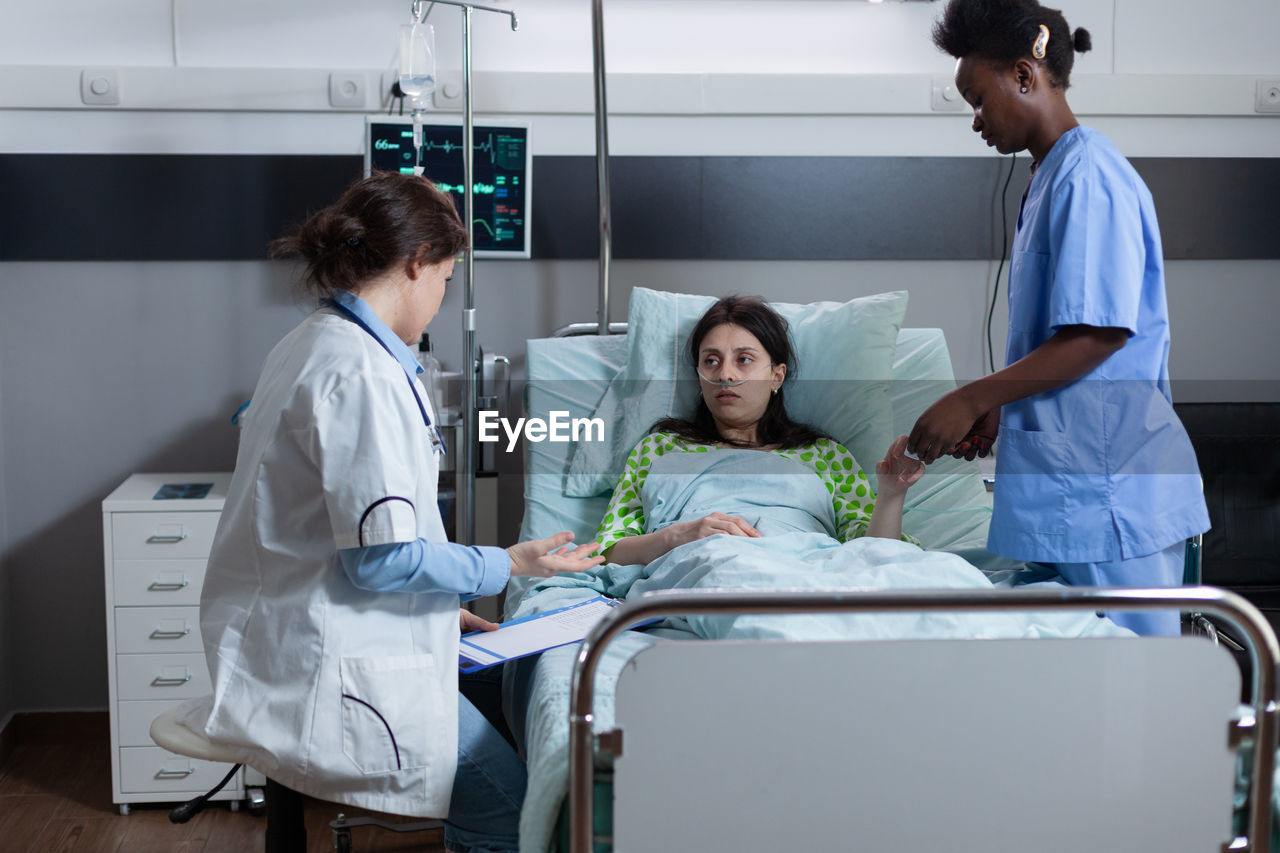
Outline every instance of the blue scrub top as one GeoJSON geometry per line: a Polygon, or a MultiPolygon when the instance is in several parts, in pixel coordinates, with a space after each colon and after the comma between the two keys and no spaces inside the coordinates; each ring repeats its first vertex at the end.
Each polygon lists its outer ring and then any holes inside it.
{"type": "Polygon", "coordinates": [[[1209,528],[1194,450],[1171,404],[1167,366],[1170,340],[1160,237],[1152,197],[1138,174],[1109,140],[1091,128],[1077,127],[1060,137],[1035,172],[1023,204],[1014,241],[1009,280],[1009,331],[1005,364],[1020,360],[1067,324],[1127,328],[1128,343],[1092,372],[1067,386],[1012,402],[1002,408],[989,550],[1014,559],[1048,562],[1101,562],[1152,554],[1209,528]]]}

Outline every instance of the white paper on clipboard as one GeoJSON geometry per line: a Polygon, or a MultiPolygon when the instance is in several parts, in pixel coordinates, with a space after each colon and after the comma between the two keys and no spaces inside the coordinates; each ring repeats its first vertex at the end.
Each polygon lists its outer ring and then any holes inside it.
{"type": "Polygon", "coordinates": [[[595,624],[599,622],[609,611],[620,604],[618,600],[599,596],[574,605],[507,623],[494,631],[470,633],[462,637],[459,650],[461,671],[474,671],[571,643],[581,641],[595,624]]]}

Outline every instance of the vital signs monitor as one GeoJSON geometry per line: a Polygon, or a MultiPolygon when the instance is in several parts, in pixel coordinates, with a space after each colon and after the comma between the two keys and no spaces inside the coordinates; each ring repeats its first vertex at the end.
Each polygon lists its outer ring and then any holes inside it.
{"type": "MultiPolygon", "coordinates": [[[[475,257],[480,258],[529,258],[531,247],[530,213],[532,161],[529,149],[529,129],[527,125],[502,124],[473,126],[473,228],[475,257]]],[[[464,172],[461,124],[423,124],[421,159],[425,176],[452,197],[459,214],[463,212],[464,172]]],[[[407,117],[367,117],[364,172],[366,176],[375,171],[397,171],[412,174],[416,160],[411,120],[407,117]]]]}

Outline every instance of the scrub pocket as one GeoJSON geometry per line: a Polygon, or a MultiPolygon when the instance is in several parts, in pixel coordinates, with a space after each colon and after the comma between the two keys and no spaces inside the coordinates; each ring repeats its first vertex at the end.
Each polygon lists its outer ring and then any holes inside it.
{"type": "Polygon", "coordinates": [[[441,696],[431,687],[437,683],[434,659],[430,654],[372,658],[340,658],[342,740],[343,753],[365,774],[379,774],[424,767],[426,763],[426,745],[430,727],[443,719],[441,696]]]}
{"type": "Polygon", "coordinates": [[[1070,456],[1065,433],[1052,431],[1027,431],[1001,425],[999,434],[998,463],[993,499],[993,524],[1002,519],[1002,525],[1020,533],[1032,533],[1043,536],[1061,536],[1068,532],[1067,502],[1070,456]]]}

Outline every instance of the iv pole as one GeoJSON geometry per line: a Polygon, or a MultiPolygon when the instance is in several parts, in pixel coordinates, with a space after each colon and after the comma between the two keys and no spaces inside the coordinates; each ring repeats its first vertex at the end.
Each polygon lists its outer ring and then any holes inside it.
{"type": "Polygon", "coordinates": [[[603,0],[592,0],[593,68],[597,149],[596,153],[599,209],[600,244],[598,298],[598,335],[610,334],[609,311],[609,286],[611,254],[611,226],[610,181],[608,144],[604,38],[603,0]]]}
{"type": "Polygon", "coordinates": [[[413,0],[411,12],[415,20],[422,22],[436,3],[460,7],[462,14],[463,44],[463,121],[464,203],[463,217],[468,236],[468,247],[464,257],[465,301],[463,312],[463,370],[462,409],[463,431],[458,457],[459,472],[456,508],[458,514],[457,537],[461,544],[475,544],[475,475],[477,467],[478,411],[477,375],[479,368],[479,355],[476,340],[476,321],[474,275],[473,150],[472,41],[472,13],[475,9],[509,15],[512,31],[518,30],[518,20],[514,10],[458,0],[434,0],[428,7],[425,14],[421,14],[422,0],[413,0]]]}

